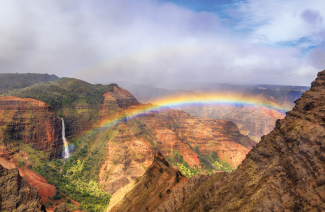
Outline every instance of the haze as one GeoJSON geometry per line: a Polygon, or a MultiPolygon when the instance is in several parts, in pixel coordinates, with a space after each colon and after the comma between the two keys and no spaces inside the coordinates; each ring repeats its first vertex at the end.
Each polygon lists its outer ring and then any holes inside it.
{"type": "Polygon", "coordinates": [[[0,73],[45,73],[54,74],[60,77],[73,77],[93,83],[103,83],[115,81],[127,81],[168,87],[169,83],[182,82],[216,82],[242,84],[267,84],[308,85],[325,66],[324,61],[325,51],[324,47],[325,29],[324,25],[325,5],[324,0],[298,0],[292,1],[284,0],[208,1],[193,0],[189,1],[175,0],[167,1],[159,0],[104,0],[90,1],[78,0],[58,1],[50,0],[46,1],[36,0],[32,1],[0,0],[0,73]]]}

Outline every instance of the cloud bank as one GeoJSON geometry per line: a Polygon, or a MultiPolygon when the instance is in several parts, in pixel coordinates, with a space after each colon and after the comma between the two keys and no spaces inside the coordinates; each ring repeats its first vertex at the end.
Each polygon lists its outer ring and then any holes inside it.
{"type": "Polygon", "coordinates": [[[51,0],[47,1],[37,0],[31,1],[1,0],[0,15],[0,72],[47,73],[82,79],[94,83],[103,83],[116,80],[167,86],[171,82],[183,81],[194,82],[257,83],[307,85],[316,77],[316,73],[325,68],[324,58],[325,54],[323,43],[324,39],[324,3],[315,0],[307,1],[260,1],[254,0],[236,3],[227,13],[239,22],[235,25],[229,26],[224,18],[219,17],[217,13],[207,12],[196,12],[169,2],[150,0],[104,0],[91,1],[79,0],[57,1],[51,0]]]}

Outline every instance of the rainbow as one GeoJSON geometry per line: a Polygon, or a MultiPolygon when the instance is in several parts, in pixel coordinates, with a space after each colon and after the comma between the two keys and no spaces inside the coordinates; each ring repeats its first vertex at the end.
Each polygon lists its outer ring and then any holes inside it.
{"type": "Polygon", "coordinates": [[[276,104],[272,102],[268,103],[262,102],[254,97],[250,98],[231,95],[200,95],[196,96],[171,97],[154,100],[152,104],[143,104],[140,106],[132,106],[124,111],[125,112],[110,120],[106,120],[104,125],[100,126],[103,128],[107,128],[117,124],[120,122],[128,120],[144,115],[157,112],[164,111],[170,109],[174,109],[178,110],[184,108],[199,106],[212,106],[221,105],[244,106],[244,105],[251,106],[256,106],[265,107],[279,111],[283,112],[292,109],[290,108],[282,108],[276,104]]]}
{"type": "MultiPolygon", "coordinates": [[[[206,95],[178,96],[162,98],[154,100],[152,104],[144,104],[132,106],[118,113],[113,117],[105,120],[99,125],[90,130],[85,132],[83,135],[90,135],[101,130],[109,128],[115,126],[120,123],[129,120],[145,115],[165,111],[171,109],[179,110],[179,109],[192,107],[199,106],[223,106],[227,105],[236,106],[254,106],[265,107],[279,111],[283,113],[291,109],[292,108],[282,108],[276,104],[272,102],[264,102],[259,99],[253,97],[241,96],[229,94],[218,95],[214,94],[208,94],[206,95]]],[[[69,149],[73,148],[73,144],[69,144],[69,149]]]]}

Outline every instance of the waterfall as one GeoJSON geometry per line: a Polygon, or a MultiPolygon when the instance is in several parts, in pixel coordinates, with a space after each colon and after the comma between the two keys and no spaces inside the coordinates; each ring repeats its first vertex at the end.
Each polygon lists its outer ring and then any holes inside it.
{"type": "Polygon", "coordinates": [[[68,142],[66,138],[65,137],[65,126],[63,118],[61,118],[62,122],[62,138],[64,146],[64,153],[63,157],[65,158],[69,158],[70,156],[68,142]]]}

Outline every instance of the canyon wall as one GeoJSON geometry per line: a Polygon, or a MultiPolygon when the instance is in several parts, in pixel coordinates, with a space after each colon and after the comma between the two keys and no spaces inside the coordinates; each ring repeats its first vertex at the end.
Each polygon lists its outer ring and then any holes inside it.
{"type": "Polygon", "coordinates": [[[28,98],[21,98],[8,96],[0,97],[0,156],[10,158],[10,155],[20,151],[20,142],[31,145],[34,149],[48,153],[51,159],[60,155],[62,142],[60,137],[61,127],[61,122],[50,109],[50,107],[43,102],[28,98]]]}

